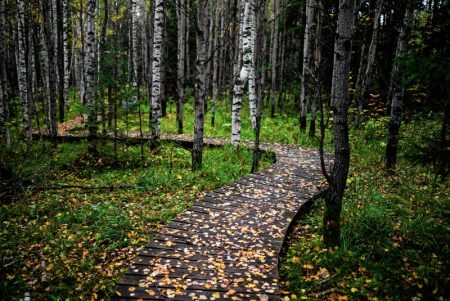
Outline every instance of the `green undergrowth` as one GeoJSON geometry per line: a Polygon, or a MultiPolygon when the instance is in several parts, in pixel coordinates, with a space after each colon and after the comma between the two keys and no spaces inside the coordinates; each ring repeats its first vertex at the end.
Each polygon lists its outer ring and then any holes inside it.
{"type": "MultiPolygon", "coordinates": [[[[20,193],[5,201],[0,208],[0,262],[1,266],[0,281],[0,300],[13,300],[23,298],[28,291],[34,300],[71,300],[106,299],[120,276],[125,270],[137,249],[151,239],[155,232],[184,210],[205,193],[238,179],[249,172],[252,158],[251,150],[244,148],[237,150],[231,146],[204,149],[203,170],[191,172],[191,153],[170,143],[164,143],[155,151],[150,151],[146,145],[143,162],[141,158],[139,146],[120,145],[116,155],[113,151],[113,144],[100,144],[96,155],[86,154],[86,142],[74,143],[63,143],[54,148],[49,143],[38,143],[28,147],[17,148],[7,156],[2,156],[2,166],[9,166],[16,179],[26,179],[20,193]]],[[[263,155],[262,167],[272,164],[270,155],[263,155]]]]}
{"type": "Polygon", "coordinates": [[[450,240],[450,189],[448,180],[437,177],[433,165],[418,163],[409,159],[415,145],[425,145],[430,138],[438,134],[439,122],[418,117],[414,120],[404,124],[399,149],[399,160],[397,169],[393,172],[387,172],[383,167],[383,153],[385,146],[386,119],[367,122],[362,130],[351,132],[352,157],[347,191],[343,201],[341,247],[334,249],[326,249],[321,238],[322,217],[324,204],[322,199],[316,202],[309,213],[301,220],[292,237],[292,244],[282,260],[283,290],[285,300],[448,300],[450,283],[450,250],[448,244],[450,240]]]}

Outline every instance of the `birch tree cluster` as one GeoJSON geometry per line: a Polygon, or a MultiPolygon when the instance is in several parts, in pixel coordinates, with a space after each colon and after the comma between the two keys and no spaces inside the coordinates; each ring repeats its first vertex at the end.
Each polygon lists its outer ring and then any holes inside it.
{"type": "MultiPolygon", "coordinates": [[[[299,120],[299,133],[306,132],[309,123],[309,136],[316,137],[316,118],[323,108],[336,112],[334,105],[337,84],[347,73],[336,72],[336,61],[341,59],[338,49],[338,15],[349,5],[340,1],[304,0],[219,0],[215,1],[167,0],[0,0],[0,124],[2,141],[10,147],[13,132],[30,143],[36,135],[46,134],[56,141],[59,124],[65,121],[74,106],[85,105],[84,119],[89,135],[89,149],[94,151],[100,132],[104,135],[117,128],[118,111],[130,109],[142,103],[148,103],[148,127],[144,126],[143,135],[156,141],[160,138],[162,118],[166,117],[168,104],[176,107],[176,126],[179,134],[185,133],[185,104],[191,104],[195,111],[194,116],[197,155],[201,153],[204,122],[208,122],[213,127],[220,127],[216,120],[217,108],[224,105],[231,108],[231,123],[230,142],[237,146],[241,144],[241,118],[249,118],[257,141],[263,119],[295,113],[299,120]],[[249,106],[249,116],[242,116],[244,104],[249,106]]],[[[359,128],[368,118],[390,117],[387,153],[388,166],[394,166],[403,108],[414,109],[417,105],[407,100],[428,96],[427,101],[421,99],[420,107],[429,105],[448,114],[448,102],[443,100],[448,93],[448,83],[435,88],[431,79],[410,94],[404,84],[406,75],[417,78],[419,72],[400,59],[409,55],[412,60],[427,57],[442,61],[448,67],[448,44],[438,42],[448,40],[448,2],[436,0],[417,1],[369,0],[352,5],[351,48],[352,56],[345,63],[348,70],[348,98],[351,118],[359,128]]],[[[200,155],[194,160],[200,166],[200,155]]]]}

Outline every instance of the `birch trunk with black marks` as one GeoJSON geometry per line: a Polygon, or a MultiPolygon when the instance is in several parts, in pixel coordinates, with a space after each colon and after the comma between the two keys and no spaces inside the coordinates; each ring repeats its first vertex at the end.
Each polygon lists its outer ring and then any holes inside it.
{"type": "Polygon", "coordinates": [[[358,112],[359,112],[357,124],[361,123],[361,119],[367,106],[367,102],[369,94],[369,87],[371,83],[373,74],[373,68],[375,63],[378,40],[379,25],[381,13],[383,6],[383,0],[378,0],[376,4],[375,12],[373,22],[373,30],[368,52],[367,59],[366,67],[364,73],[362,74],[361,87],[361,91],[356,95],[359,95],[358,104],[358,112]]]}
{"type": "Polygon", "coordinates": [[[308,110],[307,98],[309,93],[308,89],[310,78],[310,61],[312,33],[314,10],[313,5],[314,0],[307,0],[305,7],[306,21],[304,34],[303,55],[303,62],[301,82],[301,91],[300,98],[301,108],[300,125],[300,129],[302,132],[306,131],[307,116],[308,110]]]}
{"type": "Polygon", "coordinates": [[[153,53],[152,76],[152,84],[151,107],[151,138],[154,142],[160,138],[161,114],[161,70],[162,52],[161,54],[163,38],[162,36],[163,26],[163,13],[164,13],[162,0],[155,0],[155,12],[153,34],[153,53]]]}
{"type": "Polygon", "coordinates": [[[414,11],[411,3],[408,3],[406,9],[402,27],[398,39],[394,63],[392,70],[391,77],[392,78],[391,83],[389,97],[391,97],[390,114],[390,118],[388,126],[388,134],[386,150],[386,166],[389,170],[395,168],[397,160],[397,152],[403,105],[404,88],[401,84],[400,73],[403,67],[399,60],[405,53],[407,49],[407,45],[414,18],[414,11]]]}
{"type": "Polygon", "coordinates": [[[333,111],[333,116],[335,155],[329,182],[329,192],[325,201],[325,210],[323,222],[323,235],[324,243],[328,246],[336,246],[340,245],[340,217],[343,199],[349,167],[350,159],[350,148],[348,130],[348,110],[350,105],[349,92],[349,79],[352,45],[352,40],[354,21],[355,0],[340,0],[334,53],[333,76],[331,99],[331,108],[333,111]]]}
{"type": "Polygon", "coordinates": [[[177,117],[178,133],[181,134],[183,133],[183,126],[185,94],[184,91],[185,87],[186,75],[185,69],[186,59],[186,42],[186,0],[177,0],[176,12],[177,16],[177,37],[178,35],[177,44],[177,99],[176,113],[177,117]]]}
{"type": "Polygon", "coordinates": [[[241,20],[239,56],[242,54],[242,66],[237,67],[238,73],[235,80],[233,91],[232,114],[232,132],[231,141],[233,145],[238,146],[240,145],[241,123],[241,115],[242,99],[244,92],[245,85],[249,77],[252,60],[251,50],[253,39],[251,29],[251,8],[249,2],[245,2],[241,20]]]}
{"type": "Polygon", "coordinates": [[[131,23],[131,29],[132,35],[131,33],[132,43],[132,52],[131,59],[132,69],[129,71],[132,72],[132,83],[133,91],[132,104],[136,104],[138,100],[138,89],[139,71],[138,73],[139,67],[139,45],[138,36],[140,28],[139,29],[139,24],[138,20],[139,16],[139,5],[136,0],[131,0],[131,11],[132,9],[131,18],[132,22],[131,23]]]}
{"type": "Polygon", "coordinates": [[[203,134],[204,130],[204,104],[206,100],[206,79],[205,81],[206,75],[205,71],[206,63],[206,45],[207,23],[207,8],[208,0],[198,0],[197,5],[197,22],[196,31],[197,35],[196,44],[197,51],[196,68],[197,73],[196,76],[195,90],[194,115],[194,136],[192,154],[192,169],[195,170],[202,168],[203,134]]]}
{"type": "Polygon", "coordinates": [[[24,135],[27,141],[31,141],[32,140],[31,113],[28,100],[27,73],[27,54],[26,50],[27,40],[25,25],[25,15],[24,0],[17,0],[17,10],[18,14],[17,23],[17,46],[18,44],[17,52],[17,71],[18,81],[20,100],[20,105],[22,117],[21,121],[22,129],[24,135]]]}
{"type": "Polygon", "coordinates": [[[68,93],[70,77],[70,66],[69,55],[68,32],[68,13],[67,0],[63,0],[62,2],[63,18],[63,51],[64,71],[63,82],[64,80],[63,87],[63,97],[66,108],[70,107],[69,106],[68,99],[68,93]]]}
{"type": "Polygon", "coordinates": [[[279,28],[278,24],[279,20],[278,21],[279,12],[280,0],[273,0],[273,8],[271,22],[271,30],[272,34],[271,43],[271,98],[271,117],[275,117],[275,94],[276,90],[277,70],[277,62],[279,35],[279,28]]]}
{"type": "Polygon", "coordinates": [[[86,84],[86,92],[85,96],[88,109],[88,150],[91,152],[96,152],[96,147],[98,136],[97,132],[98,128],[97,123],[97,108],[95,88],[96,79],[95,74],[96,65],[95,58],[95,14],[96,0],[88,0],[87,5],[86,32],[86,52],[85,56],[86,84]]]}

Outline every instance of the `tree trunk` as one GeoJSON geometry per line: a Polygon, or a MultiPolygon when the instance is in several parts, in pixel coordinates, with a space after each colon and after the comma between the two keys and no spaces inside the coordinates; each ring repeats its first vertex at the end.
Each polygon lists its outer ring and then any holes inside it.
{"type": "Polygon", "coordinates": [[[397,152],[399,137],[399,132],[401,123],[402,109],[403,104],[404,88],[401,84],[401,79],[399,73],[403,67],[399,61],[399,60],[406,51],[409,37],[414,17],[413,13],[414,13],[412,5],[408,2],[406,9],[403,25],[398,39],[394,64],[392,70],[391,79],[390,97],[392,97],[390,115],[390,119],[388,127],[388,136],[386,150],[386,167],[391,170],[395,167],[397,159],[397,152]]]}
{"type": "Polygon", "coordinates": [[[0,0],[0,135],[2,136],[2,140],[6,148],[10,148],[11,145],[9,127],[8,128],[9,119],[9,101],[7,93],[7,88],[6,65],[6,59],[4,27],[5,13],[5,0],[0,0]]]}
{"type": "Polygon", "coordinates": [[[239,65],[235,71],[239,70],[235,79],[233,92],[232,113],[232,134],[231,141],[234,146],[239,146],[240,142],[241,126],[241,113],[242,99],[244,92],[244,88],[250,74],[250,70],[252,59],[251,54],[251,50],[253,39],[251,32],[251,9],[249,3],[245,2],[240,24],[240,38],[238,55],[242,57],[242,61],[239,57],[238,63],[242,63],[242,67],[239,65]]]}
{"type": "Polygon", "coordinates": [[[321,101],[321,91],[322,83],[321,68],[322,46],[322,27],[323,9],[322,0],[315,0],[313,5],[317,6],[316,13],[316,28],[315,41],[314,62],[315,89],[315,94],[311,104],[311,118],[309,130],[309,136],[314,138],[315,134],[316,124],[317,111],[317,107],[321,101]]]}
{"type": "Polygon", "coordinates": [[[278,44],[279,32],[278,25],[279,19],[278,21],[279,12],[280,0],[273,0],[273,7],[271,23],[271,29],[272,33],[271,46],[272,44],[271,51],[271,117],[275,117],[275,92],[276,88],[277,70],[277,66],[278,44]]]}
{"type": "Polygon", "coordinates": [[[160,138],[161,112],[161,67],[162,55],[161,51],[163,39],[162,40],[163,22],[163,0],[155,0],[155,16],[154,20],[153,43],[153,53],[152,76],[152,84],[151,107],[152,114],[151,119],[151,138],[154,143],[160,138]]]}
{"type": "Polygon", "coordinates": [[[95,91],[95,70],[96,66],[95,57],[95,10],[96,0],[88,0],[87,5],[86,35],[86,52],[85,59],[86,81],[86,93],[85,95],[88,108],[88,132],[89,130],[88,139],[88,150],[93,153],[96,152],[96,147],[98,136],[97,132],[98,128],[97,123],[97,107],[95,91]]]}
{"type": "Polygon", "coordinates": [[[352,41],[354,18],[355,0],[340,0],[334,55],[332,92],[331,95],[331,107],[333,111],[334,138],[335,154],[334,162],[329,183],[329,193],[326,199],[323,223],[323,233],[324,243],[328,246],[336,246],[340,244],[340,215],[349,167],[350,157],[350,147],[348,133],[348,110],[350,105],[348,80],[349,76],[352,46],[352,41]]]}
{"type": "Polygon", "coordinates": [[[301,83],[301,92],[300,99],[301,105],[300,128],[301,131],[306,131],[307,114],[308,112],[307,104],[308,90],[310,71],[310,54],[312,33],[313,17],[314,16],[313,9],[313,0],[307,0],[306,7],[305,6],[306,19],[305,30],[304,34],[303,57],[303,63],[301,83]]]}
{"type": "Polygon", "coordinates": [[[32,132],[30,112],[28,98],[27,75],[27,58],[26,47],[27,41],[25,21],[25,15],[24,0],[17,0],[18,17],[17,20],[17,39],[18,43],[17,54],[17,72],[19,89],[20,99],[20,105],[22,116],[22,127],[23,133],[28,142],[32,140],[32,132]]]}
{"type": "Polygon", "coordinates": [[[139,49],[140,49],[139,45],[138,36],[140,28],[139,29],[138,22],[139,11],[140,6],[138,5],[136,0],[131,0],[131,7],[132,11],[131,16],[131,32],[132,32],[131,36],[132,40],[131,59],[132,69],[129,71],[132,72],[132,80],[133,94],[131,106],[132,105],[136,104],[138,101],[138,96],[139,66],[139,49]]]}
{"type": "Polygon", "coordinates": [[[186,0],[177,0],[176,12],[177,14],[177,34],[178,38],[177,51],[177,102],[176,110],[178,129],[178,133],[181,134],[183,133],[183,117],[185,96],[184,92],[186,75],[185,69],[186,59],[186,48],[185,50],[186,45],[185,41],[186,35],[186,0]]]}
{"type": "Polygon", "coordinates": [[[220,75],[219,56],[223,41],[219,42],[219,35],[221,35],[220,20],[220,15],[221,16],[219,8],[226,9],[221,6],[217,6],[215,11],[214,20],[214,35],[213,46],[212,46],[214,50],[213,55],[213,65],[212,70],[213,74],[212,85],[213,86],[212,91],[212,97],[211,120],[211,126],[214,127],[215,123],[216,105],[219,92],[219,83],[220,75]]]}
{"type": "Polygon", "coordinates": [[[62,2],[63,18],[63,49],[64,71],[63,82],[64,80],[63,87],[63,97],[66,108],[69,106],[68,101],[68,94],[70,75],[70,66],[69,55],[68,32],[68,28],[67,23],[68,13],[67,0],[63,0],[62,2]]]}
{"type": "Polygon", "coordinates": [[[203,131],[204,133],[204,103],[206,98],[205,87],[206,46],[207,22],[207,8],[208,0],[198,0],[197,5],[197,25],[196,29],[197,33],[197,55],[196,66],[197,72],[195,89],[196,91],[194,107],[195,112],[194,121],[194,137],[192,153],[192,169],[195,170],[202,168],[203,131]]]}
{"type": "Polygon", "coordinates": [[[56,53],[57,69],[59,81],[58,82],[58,89],[59,111],[59,121],[64,122],[65,105],[64,82],[65,71],[64,66],[64,31],[63,33],[64,28],[63,23],[64,25],[63,18],[64,20],[63,11],[63,6],[62,1],[56,1],[56,15],[54,18],[56,22],[56,26],[57,30],[54,34],[56,34],[56,46],[57,44],[56,53]]]}

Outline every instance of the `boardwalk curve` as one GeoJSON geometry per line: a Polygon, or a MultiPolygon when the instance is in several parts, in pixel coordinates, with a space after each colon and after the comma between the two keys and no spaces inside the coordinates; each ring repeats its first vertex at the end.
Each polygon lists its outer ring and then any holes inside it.
{"type": "MultiPolygon", "coordinates": [[[[277,161],[270,167],[240,179],[208,194],[178,216],[157,234],[140,252],[118,283],[111,300],[128,300],[132,299],[153,300],[280,300],[279,291],[278,256],[281,250],[288,228],[305,203],[316,196],[325,188],[318,157],[317,151],[299,147],[270,143],[261,143],[261,149],[275,153],[277,161]]],[[[166,135],[161,139],[190,144],[192,137],[188,135],[166,135]]],[[[225,139],[205,138],[205,145],[220,146],[226,143],[225,139]]]]}

